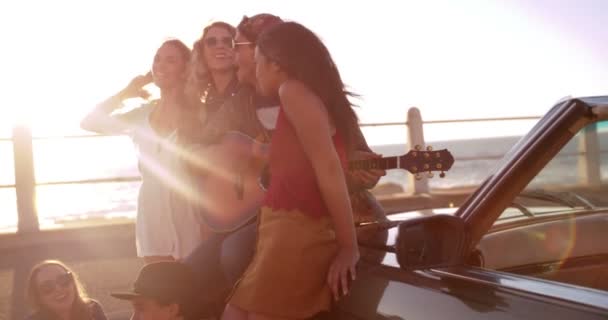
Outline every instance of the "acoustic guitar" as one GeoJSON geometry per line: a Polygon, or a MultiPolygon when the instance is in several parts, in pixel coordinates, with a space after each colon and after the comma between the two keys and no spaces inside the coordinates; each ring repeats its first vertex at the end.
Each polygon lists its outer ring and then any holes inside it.
{"type": "MultiPolygon", "coordinates": [[[[264,187],[260,181],[260,176],[265,166],[265,161],[250,158],[252,148],[264,149],[266,145],[240,132],[233,131],[226,134],[220,143],[205,148],[203,159],[205,169],[202,173],[202,177],[197,185],[197,193],[200,197],[201,212],[202,218],[213,231],[222,233],[234,231],[253,219],[261,206],[265,193],[264,187]],[[251,159],[246,162],[242,159],[251,159]]],[[[390,169],[403,169],[417,175],[427,173],[430,177],[433,172],[441,172],[440,177],[444,177],[444,172],[449,170],[455,161],[448,149],[436,150],[422,150],[418,148],[403,155],[362,160],[349,161],[349,170],[390,169]]]]}

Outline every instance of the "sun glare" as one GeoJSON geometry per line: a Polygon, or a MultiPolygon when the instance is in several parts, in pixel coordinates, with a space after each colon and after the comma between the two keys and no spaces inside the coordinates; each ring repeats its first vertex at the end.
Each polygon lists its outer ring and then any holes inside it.
{"type": "MultiPolygon", "coordinates": [[[[0,102],[0,138],[10,137],[13,126],[28,126],[35,137],[81,135],[80,120],[98,103],[122,89],[132,78],[149,71],[156,48],[167,38],[178,38],[190,46],[210,21],[221,20],[237,25],[243,15],[269,12],[303,23],[319,35],[331,52],[349,89],[362,96],[357,110],[361,123],[406,122],[407,108],[417,106],[424,120],[436,120],[543,115],[560,97],[605,94],[608,87],[608,46],[604,40],[608,34],[602,24],[606,19],[607,1],[579,0],[576,8],[549,0],[525,1],[442,0],[428,1],[329,1],[313,0],[298,3],[279,0],[251,1],[201,1],[179,0],[162,2],[139,0],[75,1],[69,0],[33,1],[6,1],[0,4],[0,30],[7,30],[2,39],[9,44],[0,61],[0,102]]],[[[75,180],[138,175],[132,143],[125,137],[98,138],[34,140],[35,173],[39,182],[75,180]]],[[[132,183],[127,187],[118,184],[53,186],[38,187],[41,220],[74,211],[83,212],[94,206],[107,213],[133,211],[136,189],[132,183]]],[[[531,128],[532,120],[506,123],[429,124],[424,126],[425,139],[433,146],[442,147],[441,141],[519,135],[531,128]]],[[[388,144],[404,144],[407,140],[406,126],[364,127],[368,143],[379,149],[388,144]]],[[[12,149],[9,141],[3,141],[0,159],[0,184],[13,184],[12,157],[5,156],[12,149]]],[[[169,175],[149,159],[142,159],[162,178],[169,181],[188,198],[194,192],[182,181],[169,175]]],[[[13,203],[14,190],[4,189],[3,202],[13,203]]],[[[14,225],[11,213],[0,219],[0,227],[14,225]]],[[[135,108],[141,101],[130,100],[125,108],[135,108]]],[[[149,89],[158,97],[158,89],[151,85],[149,89]]],[[[17,211],[12,207],[2,207],[11,212],[17,211]]]]}
{"type": "MultiPolygon", "coordinates": [[[[345,2],[333,2],[321,13],[313,5],[288,5],[280,1],[224,3],[219,2],[210,7],[204,2],[179,1],[165,5],[136,0],[77,4],[66,0],[39,3],[40,7],[33,13],[24,3],[11,9],[22,12],[44,30],[23,24],[18,38],[37,40],[27,42],[16,52],[7,52],[10,60],[23,62],[8,64],[3,70],[9,74],[11,92],[2,92],[4,107],[0,113],[0,132],[5,133],[16,123],[27,123],[37,135],[67,134],[77,132],[80,118],[98,102],[123,87],[135,76],[148,71],[156,47],[166,38],[176,37],[190,44],[199,36],[204,25],[212,20],[225,20],[236,25],[242,15],[268,11],[307,24],[325,40],[341,70],[345,81],[364,98],[359,112],[362,122],[384,122],[404,119],[408,106],[420,107],[424,119],[467,118],[479,116],[541,115],[559,97],[570,94],[587,93],[608,84],[607,78],[596,70],[606,70],[606,62],[597,60],[601,55],[574,38],[575,34],[566,34],[560,25],[544,21],[521,4],[470,0],[457,5],[448,1],[424,2],[403,2],[404,10],[398,10],[394,2],[381,8],[369,2],[348,3],[349,13],[337,27],[334,13],[343,9],[345,2]],[[58,16],[44,14],[52,11],[67,14],[58,16]]],[[[2,24],[18,26],[24,22],[8,16],[2,24]]],[[[373,136],[373,140],[381,140],[382,136],[373,136]]]]}

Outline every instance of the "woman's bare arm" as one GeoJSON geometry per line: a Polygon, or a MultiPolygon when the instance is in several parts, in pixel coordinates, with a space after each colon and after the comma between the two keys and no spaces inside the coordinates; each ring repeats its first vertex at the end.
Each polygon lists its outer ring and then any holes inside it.
{"type": "Polygon", "coordinates": [[[309,89],[299,81],[289,80],[280,87],[279,92],[282,106],[299,139],[308,158],[311,162],[314,169],[318,184],[333,221],[339,248],[338,253],[331,266],[328,275],[328,282],[337,300],[339,296],[339,288],[341,283],[343,295],[348,291],[348,272],[354,277],[354,267],[359,257],[353,221],[352,210],[350,203],[343,169],[332,139],[332,129],[327,111],[321,100],[309,89]]]}
{"type": "Polygon", "coordinates": [[[128,129],[130,124],[137,112],[133,111],[116,115],[112,115],[113,111],[122,107],[125,99],[146,95],[145,91],[141,88],[151,81],[151,74],[145,75],[136,77],[122,90],[99,104],[89,113],[83,118],[80,124],[82,129],[94,132],[108,134],[119,134],[124,132],[128,129]]]}

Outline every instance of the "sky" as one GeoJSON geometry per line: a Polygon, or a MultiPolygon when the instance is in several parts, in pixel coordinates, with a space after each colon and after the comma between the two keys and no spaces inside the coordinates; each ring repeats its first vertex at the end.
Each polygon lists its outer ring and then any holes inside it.
{"type": "MultiPolygon", "coordinates": [[[[80,0],[20,0],[0,3],[0,35],[5,42],[0,59],[0,137],[8,136],[13,125],[23,122],[31,127],[35,135],[79,134],[78,123],[81,117],[97,103],[125,86],[131,78],[148,70],[155,51],[163,40],[174,36],[190,44],[199,37],[204,26],[214,19],[237,24],[242,15],[269,12],[305,24],[323,39],[333,56],[348,86],[363,97],[357,110],[362,123],[405,121],[408,107],[417,106],[426,120],[542,115],[559,99],[568,95],[579,96],[608,94],[608,12],[608,0],[514,0],[340,1],[308,1],[240,0],[230,1],[80,0]]],[[[526,126],[484,124],[475,126],[463,125],[431,129],[428,134],[434,139],[484,135],[510,135],[526,126]]],[[[402,128],[366,130],[370,143],[391,142],[402,128]]]]}

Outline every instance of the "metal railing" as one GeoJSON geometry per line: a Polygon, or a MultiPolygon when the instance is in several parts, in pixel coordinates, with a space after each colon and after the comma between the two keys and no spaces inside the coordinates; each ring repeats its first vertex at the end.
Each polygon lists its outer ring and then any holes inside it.
{"type": "MultiPolygon", "coordinates": [[[[64,139],[77,139],[116,136],[118,135],[80,135],[32,137],[30,130],[24,127],[16,127],[13,131],[13,138],[1,138],[0,141],[12,141],[14,153],[15,177],[15,184],[8,184],[0,185],[0,188],[15,188],[17,197],[18,233],[33,232],[39,231],[38,217],[35,204],[36,186],[55,185],[84,184],[127,182],[140,181],[140,176],[123,176],[93,179],[45,182],[41,183],[36,181],[34,174],[33,151],[33,140],[64,139]]],[[[423,121],[420,112],[417,108],[409,108],[405,122],[361,123],[361,127],[407,126],[407,142],[410,147],[418,145],[424,148],[425,144],[423,125],[428,124],[438,124],[505,121],[537,120],[541,117],[535,116],[495,118],[478,118],[423,121]]],[[[409,175],[409,183],[412,194],[425,194],[430,192],[427,178],[416,179],[413,175],[409,175]]],[[[468,158],[463,160],[488,159],[495,159],[500,157],[485,156],[485,157],[468,158]]]]}

